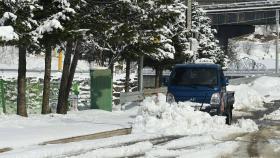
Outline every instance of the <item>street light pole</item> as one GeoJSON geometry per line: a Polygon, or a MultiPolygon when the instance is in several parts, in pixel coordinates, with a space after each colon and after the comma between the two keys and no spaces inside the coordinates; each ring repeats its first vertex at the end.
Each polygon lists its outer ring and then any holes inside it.
{"type": "Polygon", "coordinates": [[[143,66],[144,56],[142,56],[144,55],[140,56],[138,63],[138,91],[143,92],[143,66]]]}
{"type": "Polygon", "coordinates": [[[278,57],[279,53],[279,10],[276,10],[276,29],[277,33],[276,44],[276,73],[278,73],[278,61],[279,55],[278,57]]]}
{"type": "Polygon", "coordinates": [[[192,0],[185,0],[185,2],[186,2],[188,7],[187,12],[187,30],[190,31],[192,27],[192,0]]]}

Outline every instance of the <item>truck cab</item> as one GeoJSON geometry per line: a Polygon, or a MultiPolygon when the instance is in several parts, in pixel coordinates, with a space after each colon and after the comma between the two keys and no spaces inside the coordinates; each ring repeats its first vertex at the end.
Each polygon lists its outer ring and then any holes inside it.
{"type": "Polygon", "coordinates": [[[175,66],[172,71],[169,78],[167,86],[168,86],[167,98],[167,102],[183,102],[188,101],[198,103],[193,105],[195,109],[207,112],[212,115],[222,115],[226,116],[226,123],[231,125],[232,116],[232,112],[234,101],[234,92],[227,91],[226,86],[228,85],[228,81],[224,74],[222,69],[220,65],[214,64],[181,64],[175,66]]]}

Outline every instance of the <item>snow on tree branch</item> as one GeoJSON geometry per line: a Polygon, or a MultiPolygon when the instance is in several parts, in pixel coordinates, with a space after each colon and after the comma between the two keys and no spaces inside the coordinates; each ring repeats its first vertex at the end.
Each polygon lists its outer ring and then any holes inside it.
{"type": "Polygon", "coordinates": [[[19,37],[18,36],[14,31],[13,27],[11,26],[0,26],[0,41],[3,40],[1,41],[5,41],[8,42],[6,41],[18,40],[19,37]]]}
{"type": "Polygon", "coordinates": [[[4,25],[4,23],[8,20],[15,21],[17,18],[18,17],[14,14],[10,12],[5,12],[2,17],[1,19],[0,17],[0,25],[4,25]]]}

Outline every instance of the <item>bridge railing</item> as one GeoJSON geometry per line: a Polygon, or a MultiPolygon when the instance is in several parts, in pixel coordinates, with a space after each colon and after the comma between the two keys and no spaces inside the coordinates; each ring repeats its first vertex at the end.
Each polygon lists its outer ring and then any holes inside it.
{"type": "Polygon", "coordinates": [[[212,8],[227,7],[239,7],[258,5],[258,6],[261,5],[271,5],[275,4],[279,2],[279,0],[271,1],[257,0],[259,1],[256,0],[252,1],[243,2],[245,1],[238,2],[234,1],[229,1],[226,3],[221,3],[223,2],[219,3],[205,4],[202,3],[201,7],[206,8],[210,8],[214,7],[212,8]]]}
{"type": "Polygon", "coordinates": [[[263,72],[267,71],[267,69],[265,65],[261,63],[258,63],[254,60],[247,57],[237,60],[235,60],[229,63],[228,67],[228,71],[254,71],[263,72]]]}
{"type": "Polygon", "coordinates": [[[241,59],[233,61],[230,63],[229,64],[226,71],[225,70],[225,75],[228,76],[251,76],[264,75],[268,75],[275,74],[275,70],[273,69],[267,69],[267,68],[264,64],[260,63],[258,63],[254,60],[247,57],[241,59]]]}
{"type": "Polygon", "coordinates": [[[199,6],[202,7],[208,14],[211,13],[220,12],[224,12],[244,10],[258,10],[263,9],[261,10],[268,9],[275,9],[279,8],[280,2],[280,0],[276,0],[278,1],[269,2],[271,1],[265,1],[249,2],[239,3],[221,4],[203,5],[199,6]]]}
{"type": "Polygon", "coordinates": [[[198,3],[203,5],[218,4],[222,4],[237,3],[248,3],[253,2],[251,3],[258,1],[265,1],[263,0],[196,0],[197,3],[198,1],[198,3]]]}

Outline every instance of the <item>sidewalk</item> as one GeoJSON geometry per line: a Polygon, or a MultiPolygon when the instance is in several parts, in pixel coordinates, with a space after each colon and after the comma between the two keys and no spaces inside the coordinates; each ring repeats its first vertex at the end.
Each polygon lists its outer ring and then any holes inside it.
{"type": "Polygon", "coordinates": [[[91,110],[75,112],[70,112],[66,115],[51,114],[47,115],[32,115],[27,118],[25,118],[15,115],[0,116],[0,149],[6,150],[10,148],[14,149],[28,146],[33,145],[41,144],[45,142],[50,142],[56,140],[74,137],[87,135],[91,135],[97,133],[122,129],[127,128],[129,129],[135,116],[137,110],[136,109],[132,110],[124,111],[109,112],[98,110],[91,110]]]}

